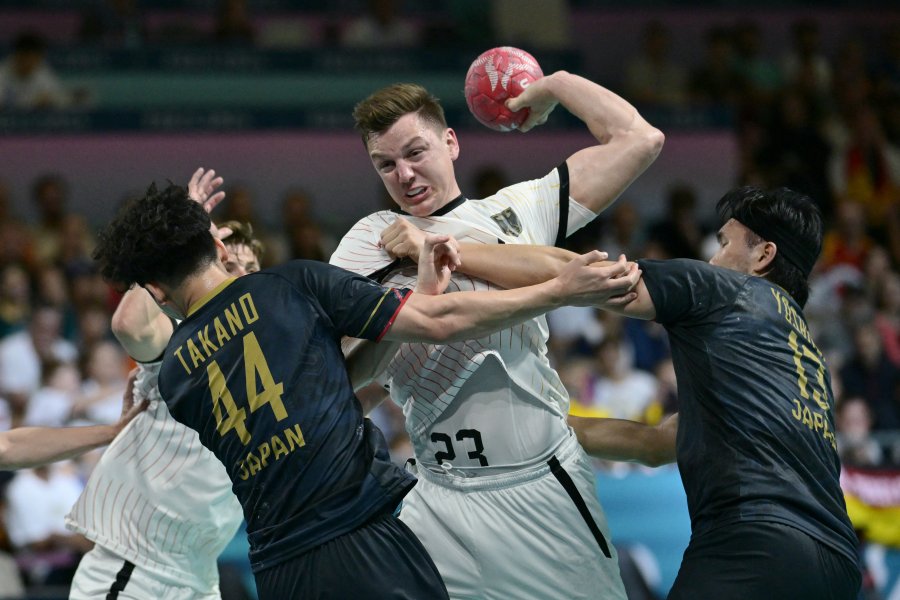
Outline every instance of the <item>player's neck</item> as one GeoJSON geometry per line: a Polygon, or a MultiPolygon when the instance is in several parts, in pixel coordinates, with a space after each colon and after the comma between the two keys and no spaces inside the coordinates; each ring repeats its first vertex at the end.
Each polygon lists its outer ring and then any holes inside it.
{"type": "Polygon", "coordinates": [[[173,295],[173,301],[181,313],[187,316],[196,306],[208,300],[210,295],[225,282],[233,278],[219,263],[213,263],[198,273],[189,276],[179,288],[179,293],[173,295]]]}

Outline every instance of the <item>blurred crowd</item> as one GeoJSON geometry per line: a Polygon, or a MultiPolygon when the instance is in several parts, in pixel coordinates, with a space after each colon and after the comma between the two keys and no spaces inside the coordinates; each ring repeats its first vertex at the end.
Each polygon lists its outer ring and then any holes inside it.
{"type": "MultiPolygon", "coordinates": [[[[889,24],[874,38],[849,37],[834,53],[825,53],[814,17],[793,22],[788,52],[778,55],[763,45],[760,26],[748,20],[709,29],[703,42],[707,51],[699,64],[684,64],[664,22],[650,20],[643,31],[641,51],[624,65],[619,80],[608,83],[642,110],[697,108],[726,111],[730,116],[741,162],[734,183],[793,187],[818,201],[828,222],[823,252],[812,279],[812,293],[805,313],[832,374],[839,450],[845,465],[900,467],[900,23],[889,24]]],[[[64,425],[115,421],[131,362],[110,333],[110,317],[120,297],[103,282],[90,259],[95,230],[84,217],[68,210],[69,182],[52,173],[33,181],[29,206],[35,217],[27,222],[18,213],[7,189],[0,181],[0,429],[29,425],[64,425]]],[[[574,413],[656,422],[677,409],[677,385],[663,328],[586,308],[566,308],[549,314],[550,356],[571,396],[574,413]]],[[[62,519],[82,489],[97,454],[76,461],[3,476],[5,527],[0,526],[0,582],[14,581],[6,575],[20,571],[26,583],[66,582],[88,542],[62,528],[62,519]],[[15,566],[2,561],[3,549],[16,551],[15,566]]],[[[667,193],[665,214],[652,221],[641,218],[640,203],[653,200],[625,195],[605,214],[569,240],[571,250],[600,249],[612,256],[709,259],[716,247],[717,217],[699,209],[697,188],[673,180],[667,193]]],[[[294,258],[327,260],[343,232],[331,230],[317,218],[316,201],[301,186],[284,191],[277,221],[263,220],[255,211],[253,182],[233,184],[215,219],[250,222],[265,246],[263,267],[294,258]]],[[[394,0],[372,0],[358,16],[316,36],[325,43],[354,47],[391,46],[416,47],[437,40],[491,39],[490,19],[479,19],[484,2],[450,2],[447,9],[453,17],[440,27],[419,18],[405,18],[394,0]],[[480,30],[452,25],[480,22],[480,30]]],[[[25,31],[12,42],[0,70],[0,109],[63,107],[79,102],[46,61],[47,40],[25,31]]],[[[156,41],[134,0],[106,0],[84,9],[79,29],[80,43],[131,48],[156,41]]],[[[261,33],[244,0],[222,0],[205,31],[173,27],[155,32],[166,40],[203,38],[217,44],[259,44],[261,33]]],[[[372,415],[387,435],[398,463],[411,455],[399,408],[387,401],[372,415]]],[[[508,183],[502,163],[484,165],[466,191],[470,197],[485,197],[508,183]]],[[[266,30],[266,40],[286,44],[309,32],[266,30]]],[[[549,2],[542,10],[565,11],[565,2],[549,2]]],[[[0,596],[15,594],[0,584],[0,596]]]]}

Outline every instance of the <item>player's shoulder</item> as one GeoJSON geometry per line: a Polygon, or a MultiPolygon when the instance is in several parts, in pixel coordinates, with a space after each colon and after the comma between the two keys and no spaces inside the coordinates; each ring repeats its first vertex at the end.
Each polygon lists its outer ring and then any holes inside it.
{"type": "Polygon", "coordinates": [[[371,213],[360,219],[353,225],[343,237],[341,241],[343,243],[353,232],[366,231],[374,231],[378,233],[395,221],[399,214],[392,210],[385,209],[371,213]]]}
{"type": "Polygon", "coordinates": [[[540,177],[523,180],[509,185],[502,188],[495,193],[482,199],[477,202],[486,203],[508,204],[512,201],[519,201],[533,199],[538,194],[543,191],[558,191],[560,184],[560,173],[558,168],[553,168],[547,173],[540,177]]]}

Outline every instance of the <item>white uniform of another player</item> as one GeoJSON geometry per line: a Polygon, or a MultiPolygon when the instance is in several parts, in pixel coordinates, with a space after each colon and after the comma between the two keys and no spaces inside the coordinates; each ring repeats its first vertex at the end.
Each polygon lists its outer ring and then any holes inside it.
{"type": "MultiPolygon", "coordinates": [[[[566,422],[569,404],[567,392],[547,358],[547,326],[543,316],[480,339],[446,345],[404,344],[381,378],[406,415],[406,425],[415,453],[420,481],[404,501],[401,516],[422,541],[440,571],[452,598],[516,599],[557,598],[626,598],[604,513],[597,498],[593,468],[566,422]]],[[[553,245],[591,220],[596,215],[569,198],[567,168],[563,165],[543,178],[515,184],[486,199],[469,201],[459,197],[429,217],[409,217],[412,224],[432,233],[451,233],[461,242],[553,245]],[[561,219],[568,225],[560,232],[561,219]]],[[[399,216],[395,211],[381,211],[359,221],[344,238],[331,259],[331,263],[400,286],[413,286],[417,267],[410,262],[395,264],[379,245],[380,233],[399,216]]],[[[456,273],[448,291],[492,289],[492,284],[456,273]]]]}
{"type": "Polygon", "coordinates": [[[156,383],[160,363],[141,364],[135,388],[136,399],[150,398],[151,405],[122,431],[105,451],[93,472],[84,491],[67,517],[67,526],[96,543],[94,549],[83,557],[76,573],[70,593],[70,600],[113,598],[124,600],[210,600],[220,598],[217,558],[235,534],[243,519],[241,508],[231,489],[231,483],[222,464],[200,443],[197,433],[174,420],[160,397],[156,383]]]}

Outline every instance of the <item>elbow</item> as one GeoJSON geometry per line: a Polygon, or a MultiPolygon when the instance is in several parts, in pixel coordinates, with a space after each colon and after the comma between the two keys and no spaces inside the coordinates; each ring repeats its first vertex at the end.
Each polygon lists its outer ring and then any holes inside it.
{"type": "Polygon", "coordinates": [[[671,463],[675,461],[668,452],[660,450],[649,451],[644,457],[644,460],[641,461],[646,467],[657,468],[671,463]]]}
{"type": "Polygon", "coordinates": [[[665,136],[662,131],[646,123],[645,126],[636,136],[635,143],[639,152],[644,156],[648,163],[653,161],[660,154],[665,142],[665,136]]]}

